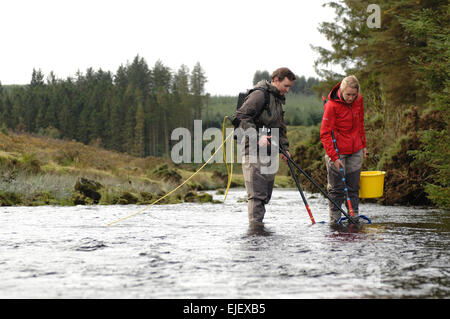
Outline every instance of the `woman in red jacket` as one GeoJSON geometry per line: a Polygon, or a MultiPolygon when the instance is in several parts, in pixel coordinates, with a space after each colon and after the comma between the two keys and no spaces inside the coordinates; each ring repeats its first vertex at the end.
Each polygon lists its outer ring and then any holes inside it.
{"type": "MultiPolygon", "coordinates": [[[[358,216],[359,190],[359,181],[363,157],[367,156],[364,122],[364,112],[363,99],[359,91],[359,83],[356,77],[352,75],[345,78],[332,89],[328,97],[325,107],[320,134],[321,140],[326,152],[325,158],[327,170],[328,190],[329,195],[340,207],[344,201],[345,197],[344,185],[341,173],[338,169],[343,168],[350,199],[355,218],[358,216]],[[336,139],[337,148],[339,152],[339,157],[333,144],[332,131],[336,139]]],[[[330,222],[333,224],[337,222],[341,216],[341,212],[329,201],[330,222]]]]}

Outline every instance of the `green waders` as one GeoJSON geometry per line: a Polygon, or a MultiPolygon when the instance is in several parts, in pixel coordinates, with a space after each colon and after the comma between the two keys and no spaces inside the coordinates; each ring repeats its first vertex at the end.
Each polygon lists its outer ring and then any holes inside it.
{"type": "Polygon", "coordinates": [[[242,167],[247,194],[248,206],[248,217],[250,223],[263,221],[265,213],[265,204],[269,203],[271,197],[274,184],[275,174],[261,174],[261,166],[268,166],[269,164],[262,163],[257,156],[256,162],[249,163],[249,157],[245,156],[242,163],[242,167]]]}

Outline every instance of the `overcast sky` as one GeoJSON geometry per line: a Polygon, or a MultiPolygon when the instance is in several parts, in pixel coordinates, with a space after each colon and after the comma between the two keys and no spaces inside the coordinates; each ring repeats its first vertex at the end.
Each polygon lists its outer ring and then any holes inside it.
{"type": "Polygon", "coordinates": [[[184,63],[191,71],[196,62],[200,62],[207,77],[206,92],[211,94],[234,95],[250,87],[255,70],[266,70],[270,72],[281,66],[287,66],[297,74],[317,77],[313,67],[317,54],[310,49],[310,44],[329,47],[329,43],[317,30],[320,22],[334,20],[334,10],[321,5],[329,1],[316,0],[312,1],[298,0],[271,1],[263,0],[162,0],[158,1],[148,0],[107,0],[54,0],[6,0],[1,2],[0,13],[1,46],[0,51],[0,80],[2,84],[25,84],[30,82],[33,68],[42,70],[46,77],[52,70],[58,79],[72,76],[79,70],[83,73],[90,67],[116,73],[118,66],[132,61],[137,54],[144,58],[151,69],[158,58],[175,72],[184,63]]]}

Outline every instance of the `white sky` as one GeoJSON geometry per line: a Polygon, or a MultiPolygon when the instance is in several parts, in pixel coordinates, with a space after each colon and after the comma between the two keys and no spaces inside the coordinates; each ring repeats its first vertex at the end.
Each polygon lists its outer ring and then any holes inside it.
{"type": "Polygon", "coordinates": [[[313,67],[317,54],[310,49],[310,44],[329,47],[329,43],[317,30],[320,22],[334,20],[334,10],[321,7],[325,0],[286,0],[282,1],[254,0],[162,0],[158,1],[130,0],[34,0],[3,0],[0,5],[0,80],[2,84],[25,84],[30,82],[33,68],[41,69],[46,77],[52,70],[58,79],[73,76],[79,70],[83,73],[90,67],[116,73],[118,67],[132,61],[137,54],[144,58],[151,69],[158,58],[175,72],[184,63],[191,71],[196,62],[200,62],[207,77],[206,92],[212,94],[235,95],[251,86],[255,70],[273,70],[282,66],[288,67],[297,74],[317,77],[313,67]]]}

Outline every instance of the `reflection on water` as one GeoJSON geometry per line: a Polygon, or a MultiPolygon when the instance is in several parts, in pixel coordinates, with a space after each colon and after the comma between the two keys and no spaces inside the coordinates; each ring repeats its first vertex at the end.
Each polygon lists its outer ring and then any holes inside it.
{"type": "MultiPolygon", "coordinates": [[[[275,190],[263,224],[248,225],[247,206],[237,200],[245,196],[245,190],[230,190],[225,204],[199,204],[191,203],[155,206],[141,214],[110,227],[105,226],[111,222],[140,210],[140,206],[0,207],[0,297],[5,298],[362,298],[384,298],[415,297],[444,298],[450,296],[449,244],[450,240],[450,214],[440,211],[406,207],[385,207],[373,204],[361,204],[361,211],[373,220],[371,225],[344,225],[332,227],[327,223],[311,223],[297,190],[275,190]]],[[[315,221],[328,221],[327,201],[317,195],[308,199],[315,221]]]]}

